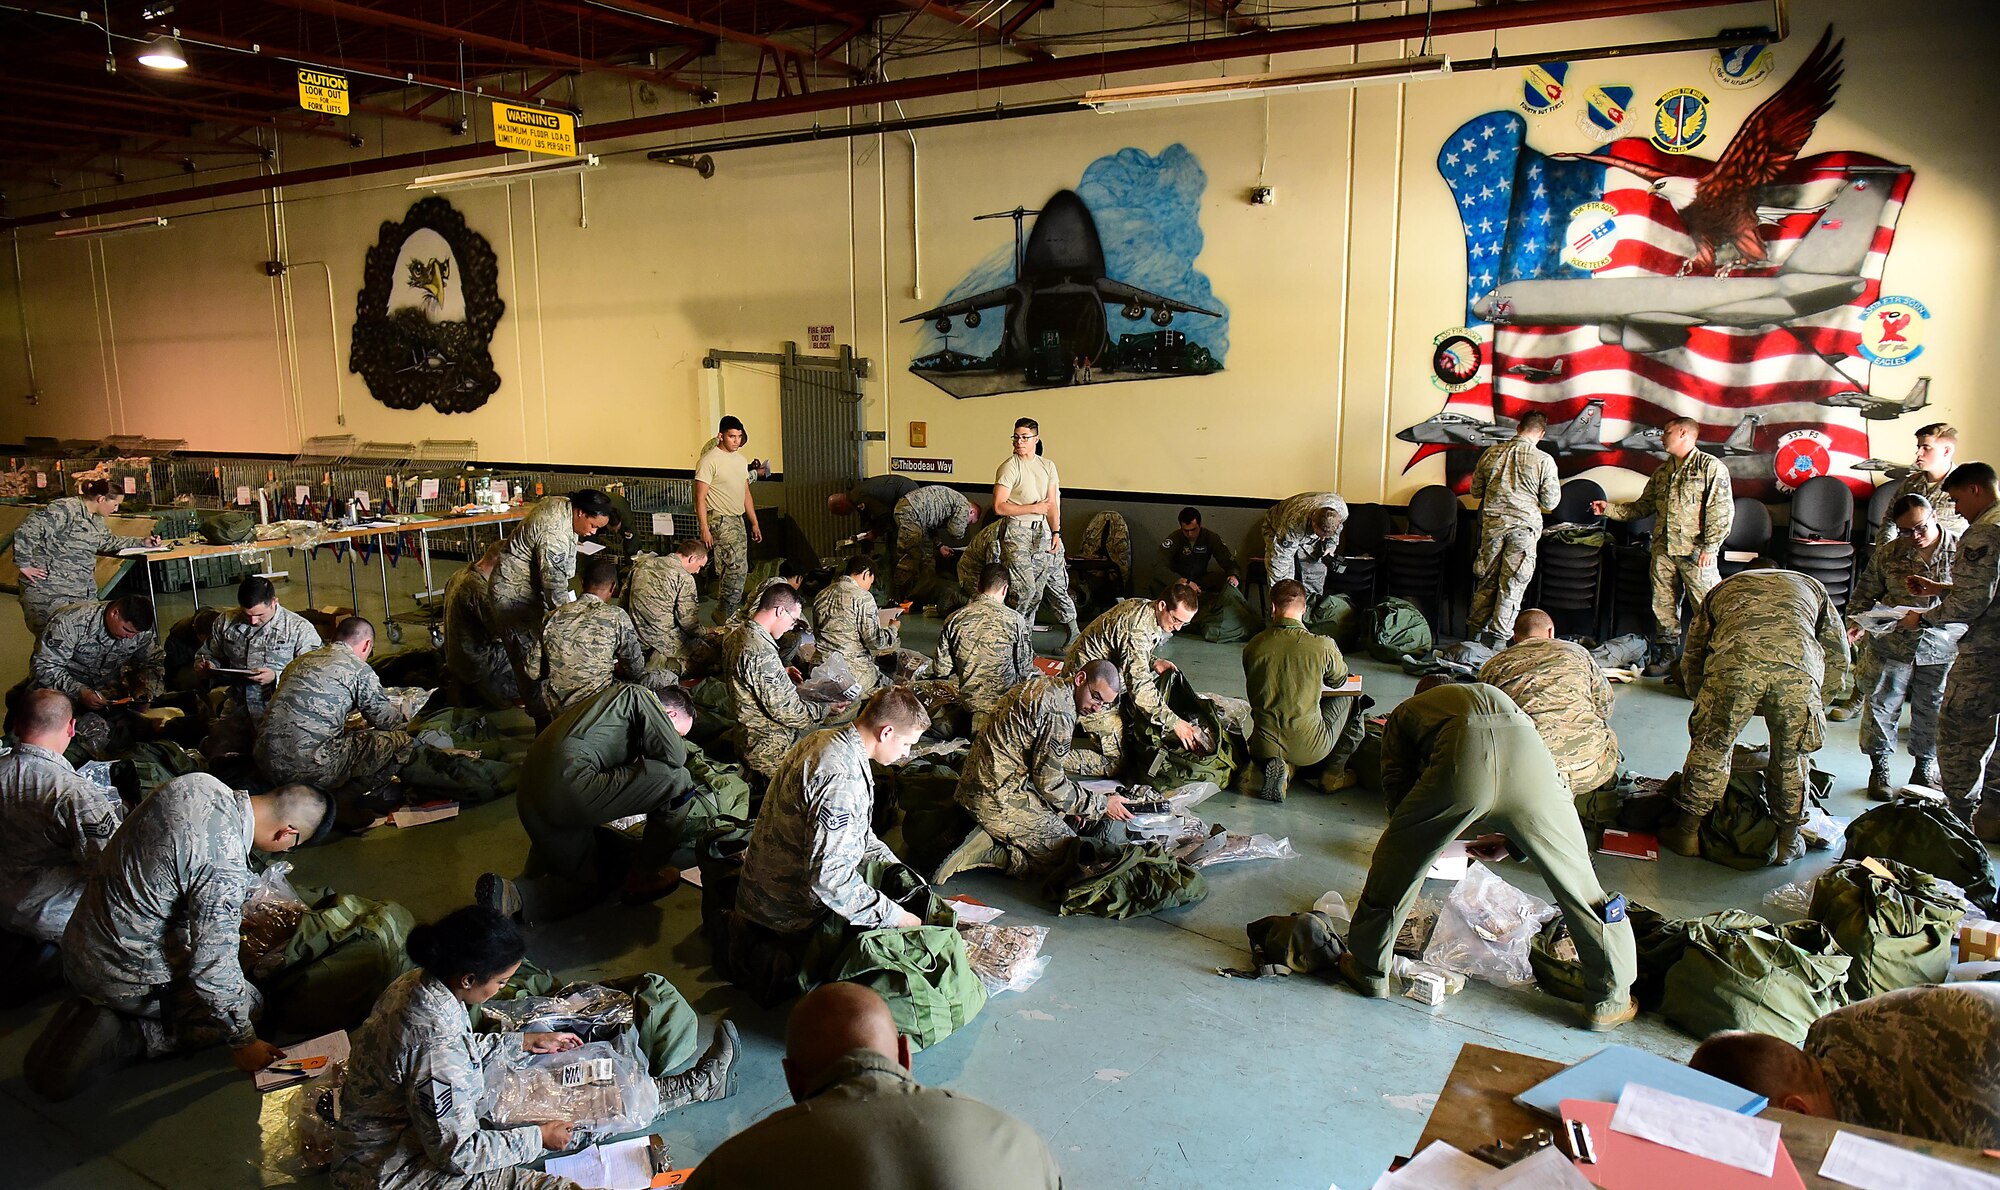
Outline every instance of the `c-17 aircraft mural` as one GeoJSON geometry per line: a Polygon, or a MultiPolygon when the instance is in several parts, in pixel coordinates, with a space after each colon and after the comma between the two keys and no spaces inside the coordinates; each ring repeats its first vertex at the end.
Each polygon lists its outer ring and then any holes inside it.
{"type": "MultiPolygon", "coordinates": [[[[1483,422],[1466,414],[1445,411],[1397,432],[1398,439],[1415,444],[1454,447],[1486,447],[1506,441],[1515,435],[1517,421],[1502,416],[1493,422],[1483,422]]],[[[1610,450],[1601,440],[1604,400],[1593,399],[1571,420],[1550,425],[1541,445],[1558,455],[1582,452],[1602,452],[1610,450]]]]}
{"type": "Polygon", "coordinates": [[[1654,353],[1685,346],[1689,329],[1700,325],[1767,330],[1850,303],[1865,290],[1866,281],[1859,275],[1896,177],[1907,170],[1856,168],[1848,182],[1771,276],[1663,276],[1517,280],[1501,284],[1472,304],[1475,317],[1500,327],[1598,325],[1601,341],[1635,352],[1654,353]]]}

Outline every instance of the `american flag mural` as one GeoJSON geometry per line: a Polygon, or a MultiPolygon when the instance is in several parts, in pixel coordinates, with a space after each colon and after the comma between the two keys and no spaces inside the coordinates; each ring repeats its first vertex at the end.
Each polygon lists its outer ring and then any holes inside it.
{"type": "MultiPolygon", "coordinates": [[[[1741,496],[1780,496],[1815,470],[1831,472],[1866,494],[1870,480],[1850,467],[1871,453],[1859,414],[1815,402],[1868,390],[1871,367],[1861,351],[1864,310],[1881,295],[1881,277],[1913,175],[1908,169],[1863,153],[1798,154],[1839,84],[1839,46],[1823,41],[1790,81],[1751,115],[1715,159],[1663,152],[1647,137],[1626,137],[1586,154],[1552,154],[1530,146],[1527,121],[1513,111],[1494,111],[1467,121],[1441,144],[1436,163],[1460,214],[1466,253],[1465,325],[1485,331],[1472,386],[1447,398],[1442,419],[1489,422],[1540,409],[1555,428],[1585,412],[1602,420],[1594,438],[1557,456],[1564,474],[1607,464],[1650,473],[1660,457],[1656,427],[1676,415],[1701,421],[1701,441],[1722,453],[1741,496]],[[1698,278],[1696,285],[1597,285],[1625,278],[1698,278]],[[1539,317],[1515,293],[1563,296],[1539,317]],[[1744,314],[1782,293],[1798,308],[1744,314]],[[1874,223],[1870,239],[1841,218],[1859,211],[1874,223]],[[1808,236],[1818,237],[1797,268],[1786,265],[1808,236]],[[1546,281],[1578,284],[1508,288],[1509,283],[1546,281]],[[1788,469],[1784,484],[1773,468],[1774,453],[1788,469]]],[[[1477,456],[1478,441],[1435,442],[1407,431],[1401,436],[1420,443],[1410,465],[1446,449],[1451,479],[1461,483],[1477,456]]],[[[1651,110],[1641,110],[1627,124],[1650,123],[1651,110]]]]}

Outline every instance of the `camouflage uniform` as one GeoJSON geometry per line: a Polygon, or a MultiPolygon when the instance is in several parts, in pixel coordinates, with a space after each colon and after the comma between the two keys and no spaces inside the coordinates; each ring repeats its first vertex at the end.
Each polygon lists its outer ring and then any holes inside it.
{"type": "Polygon", "coordinates": [[[1619,522],[1657,516],[1651,540],[1652,589],[1657,641],[1668,642],[1678,638],[1680,626],[1679,600],[1684,589],[1691,604],[1699,605],[1721,578],[1715,562],[1733,524],[1733,500],[1730,476],[1721,461],[1696,448],[1680,461],[1670,457],[1660,463],[1635,501],[1609,502],[1606,516],[1619,522]],[[1704,554],[1709,559],[1705,565],[1698,560],[1704,554]]]}
{"type": "Polygon", "coordinates": [[[1296,579],[1304,583],[1312,595],[1321,594],[1325,579],[1323,565],[1331,562],[1337,555],[1340,533],[1348,516],[1348,507],[1340,496],[1329,493],[1301,493],[1281,501],[1266,513],[1259,530],[1266,566],[1268,582],[1273,585],[1285,579],[1296,579]],[[1331,538],[1321,538],[1313,527],[1321,509],[1331,509],[1338,514],[1339,525],[1331,538]]]}
{"type": "Polygon", "coordinates": [[[852,576],[843,575],[814,598],[813,608],[822,651],[843,657],[862,687],[858,697],[864,698],[882,686],[882,674],[874,658],[879,654],[894,651],[898,646],[899,630],[881,626],[878,607],[871,593],[862,589],[852,576]]]}
{"type": "Polygon", "coordinates": [[[387,697],[376,673],[345,643],[333,642],[294,661],[281,682],[267,712],[254,751],[260,769],[273,783],[304,783],[328,791],[355,783],[370,789],[382,787],[412,756],[417,742],[402,728],[405,716],[387,697]],[[348,716],[357,710],[374,730],[349,733],[348,716]]]}
{"type": "Polygon", "coordinates": [[[61,754],[24,742],[0,757],[0,928],[47,942],[59,942],[101,854],[124,815],[117,794],[80,777],[61,754]]]}
{"type": "MultiPolygon", "coordinates": [[[[1008,603],[1033,625],[1045,595],[1052,601],[1063,623],[1073,623],[1077,615],[1069,598],[1066,556],[1054,547],[1053,526],[1044,514],[1035,513],[1007,517],[1000,523],[1000,560],[1009,572],[1008,603]]],[[[1011,500],[1036,504],[1061,487],[1055,463],[1040,455],[1025,459],[1010,455],[996,471],[996,486],[1006,482],[1011,500]]],[[[977,576],[967,589],[968,596],[978,590],[977,576]]]]}
{"type": "Polygon", "coordinates": [[[1820,1065],[1838,1121],[1981,1151],[2000,1147],[2000,985],[1986,981],[1906,988],[1865,999],[1822,1016],[1809,1027],[1802,1049],[1820,1065]]]}
{"type": "MultiPolygon", "coordinates": [[[[322,646],[318,630],[300,614],[279,606],[263,625],[252,625],[241,608],[230,609],[217,616],[197,656],[220,668],[253,670],[267,668],[280,677],[293,659],[322,646]]],[[[262,720],[273,688],[244,679],[221,677],[220,698],[215,705],[215,720],[211,725],[211,754],[242,753],[251,747],[257,724],[262,720]]]]}
{"type": "Polygon", "coordinates": [[[1904,496],[1913,494],[1925,497],[1939,526],[1951,532],[1954,537],[1962,536],[1970,523],[1957,512],[1954,500],[1943,488],[1943,476],[1934,481],[1922,470],[1915,470],[1898,482],[1885,506],[1883,521],[1877,529],[1877,545],[1884,544],[1900,535],[1892,511],[1895,503],[1904,496]]]}
{"type": "MultiPolygon", "coordinates": [[[[1938,725],[1945,684],[1966,627],[1958,623],[1908,632],[1898,628],[1882,635],[1862,638],[1869,657],[1866,702],[1862,719],[1862,750],[1876,762],[1884,765],[1896,749],[1897,723],[1907,702],[1911,717],[1910,751],[1920,762],[1933,760],[1937,753],[1938,725]]],[[[1892,606],[1935,606],[1937,600],[1919,600],[1909,592],[1906,579],[1916,575],[1949,584],[1959,547],[1958,533],[1940,528],[1939,535],[1927,557],[1911,536],[1902,535],[1880,545],[1856,584],[1847,609],[1853,616],[1882,603],[1892,606]]]]}
{"type": "Polygon", "coordinates": [[[746,523],[742,515],[725,515],[711,512],[707,520],[713,542],[710,548],[711,562],[717,583],[717,602],[715,614],[719,621],[727,615],[727,609],[741,602],[747,576],[750,543],[746,523]]]}
{"type": "Polygon", "coordinates": [[[744,857],[735,908],[750,921],[780,935],[798,935],[813,929],[829,911],[850,925],[866,929],[890,926],[903,910],[864,879],[861,866],[868,860],[900,862],[870,827],[876,797],[869,759],[856,726],[817,730],[790,750],[777,769],[758,815],[744,857]]]}
{"type": "MultiPolygon", "coordinates": [[[[957,565],[957,578],[959,586],[968,598],[976,595],[981,591],[980,574],[986,565],[1001,561],[1001,534],[1011,523],[1011,518],[1002,517],[994,520],[976,534],[965,550],[961,552],[957,565]]],[[[1018,611],[1018,607],[1010,597],[1007,603],[1018,611]]],[[[1012,571],[1010,570],[1010,596],[1012,592],[1012,571]]]]}
{"type": "Polygon", "coordinates": [[[1624,1006],[1636,974],[1636,947],[1630,922],[1605,923],[1602,911],[1607,898],[1594,871],[1587,842],[1572,799],[1534,725],[1502,692],[1486,684],[1449,684],[1406,699],[1387,717],[1382,738],[1382,786],[1392,814],[1373,851],[1366,883],[1355,908],[1348,942],[1363,976],[1374,982],[1386,977],[1396,934],[1419,894],[1427,871],[1448,843],[1484,819],[1505,832],[1539,870],[1561,910],[1577,950],[1584,980],[1601,1007],[1624,1006]]]}
{"type": "Polygon", "coordinates": [[[547,613],[574,598],[569,588],[576,569],[577,543],[571,502],[564,496],[548,496],[536,502],[501,549],[490,582],[490,602],[515,674],[517,689],[525,696],[536,689],[542,671],[541,632],[547,613]]]}
{"type": "Polygon", "coordinates": [[[765,628],[753,619],[732,630],[723,644],[723,667],[726,683],[736,706],[743,733],[742,757],[746,767],[771,779],[788,750],[827,715],[824,706],[803,701],[778,655],[776,643],[765,628]]]}
{"type": "Polygon", "coordinates": [[[940,635],[932,671],[933,678],[958,680],[958,702],[972,715],[972,730],[975,735],[983,728],[988,714],[1010,688],[1035,673],[1029,627],[1020,614],[989,595],[981,594],[946,620],[940,635]]]}
{"type": "Polygon", "coordinates": [[[1094,720],[1106,719],[1128,708],[1144,718],[1164,733],[1173,731],[1181,721],[1167,706],[1153,667],[1155,650],[1172,635],[1160,627],[1153,599],[1135,598],[1121,601],[1092,621],[1068,648],[1063,672],[1072,679],[1090,660],[1108,659],[1120,670],[1125,690],[1119,705],[1090,717],[1094,720]]]}
{"type": "Polygon", "coordinates": [[[1938,762],[1946,793],[1956,812],[1969,820],[1987,784],[2000,785],[2000,762],[1990,761],[2000,729],[2000,600],[1996,600],[1996,583],[2000,583],[2000,503],[1978,515],[1960,538],[1951,587],[1939,605],[1924,612],[1920,620],[1925,626],[1966,625],[1945,691],[1939,720],[1938,762]]]}
{"type": "Polygon", "coordinates": [[[96,556],[145,545],[144,539],[111,534],[104,518],[90,512],[79,497],[64,497],[30,513],[21,523],[13,538],[14,560],[19,567],[44,569],[49,573],[37,581],[21,580],[20,604],[31,635],[40,636],[54,610],[67,604],[98,599],[99,589],[95,574],[96,556]]]}
{"type": "Polygon", "coordinates": [[[864,479],[847,493],[867,531],[879,539],[889,538],[891,529],[896,527],[896,508],[901,500],[924,485],[906,475],[888,473],[864,479]]]}
{"type": "Polygon", "coordinates": [[[1734,741],[1752,717],[1762,716],[1767,723],[1771,752],[1768,782],[1772,814],[1781,829],[1781,859],[1789,845],[1783,836],[1804,822],[1808,757],[1822,746],[1824,729],[1822,689],[1842,693],[1850,685],[1849,656],[1843,621],[1821,585],[1807,575],[1772,568],[1741,572],[1716,586],[1699,606],[1690,627],[1681,667],[1682,683],[1695,704],[1688,720],[1690,748],[1684,765],[1679,807],[1694,820],[1707,815],[1719,803],[1730,776],[1734,741]]]}
{"type": "Polygon", "coordinates": [[[900,593],[912,590],[934,567],[926,564],[935,560],[934,537],[942,543],[954,544],[964,540],[975,515],[974,506],[956,490],[943,485],[927,485],[917,488],[897,501],[893,514],[897,532],[896,539],[895,590],[900,593]]]}
{"type": "Polygon", "coordinates": [[[1069,682],[1037,674],[1016,685],[995,707],[985,730],[976,737],[957,784],[955,798],[990,836],[1006,848],[1010,875],[1044,874],[1059,860],[1063,843],[1077,834],[1065,817],[1089,823],[1103,819],[1107,803],[1105,794],[1090,792],[1072,781],[1066,763],[1078,725],[1074,690],[1069,682]]]}
{"type": "Polygon", "coordinates": [[[458,689],[461,703],[477,702],[490,707],[506,707],[521,697],[505,641],[505,631],[491,603],[491,578],[468,565],[456,572],[446,584],[443,599],[444,665],[458,689]]]}
{"type": "Polygon", "coordinates": [[[50,617],[32,655],[28,689],[57,689],[74,698],[87,688],[107,697],[125,694],[147,702],[161,693],[164,685],[164,652],[155,630],[145,630],[123,640],[112,636],[104,624],[109,603],[92,601],[59,607],[50,617]]]}
{"type": "Polygon", "coordinates": [[[699,598],[696,581],[676,555],[642,555],[634,559],[627,603],[636,630],[647,657],[649,668],[683,675],[689,668],[690,646],[700,635],[699,598]]]}
{"type": "Polygon", "coordinates": [[[1480,501],[1481,539],[1474,567],[1478,580],[1467,617],[1470,632],[1485,631],[1502,640],[1512,636],[1521,601],[1534,571],[1543,515],[1554,511],[1562,497],[1555,460],[1532,440],[1518,437],[1483,451],[1471,479],[1470,494],[1480,501]]]}
{"type": "Polygon", "coordinates": [[[544,1156],[538,1125],[486,1129],[478,1118],[486,1087],[482,1066],[520,1048],[519,1033],[473,1032],[465,1005],[425,970],[405,972],[382,993],[367,1021],[353,1033],[335,1137],[331,1184],[340,1190],[577,1190],[572,1180],[519,1168],[544,1156]]]}
{"type": "Polygon", "coordinates": [[[544,701],[553,715],[604,690],[614,679],[638,682],[649,675],[639,638],[628,612],[588,593],[548,614],[543,633],[547,675],[544,684],[544,701]]]}
{"type": "Polygon", "coordinates": [[[1581,794],[1597,789],[1615,777],[1620,759],[1619,743],[1610,725],[1614,700],[1612,689],[1589,652],[1575,642],[1538,638],[1517,642],[1495,654],[1480,669],[1477,680],[1496,686],[1533,720],[1558,769],[1574,793],[1581,794]]]}
{"type": "Polygon", "coordinates": [[[80,994],[125,1016],[136,1017],[149,1057],[224,1041],[235,1049],[256,1039],[252,1019],[261,1011],[261,998],[246,978],[237,953],[254,826],[247,797],[203,772],[169,779],[133,810],[105,849],[64,934],[64,977],[80,994]]]}

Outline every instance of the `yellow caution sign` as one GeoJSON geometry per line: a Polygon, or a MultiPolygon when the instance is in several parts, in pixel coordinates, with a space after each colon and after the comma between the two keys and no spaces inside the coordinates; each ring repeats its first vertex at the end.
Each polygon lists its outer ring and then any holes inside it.
{"type": "Polygon", "coordinates": [[[499,148],[555,156],[572,157],[577,155],[576,117],[568,113],[495,101],[492,105],[496,144],[499,148]]]}
{"type": "Polygon", "coordinates": [[[326,114],[349,115],[349,83],[347,78],[338,74],[299,68],[297,75],[300,105],[304,110],[326,114]]]}

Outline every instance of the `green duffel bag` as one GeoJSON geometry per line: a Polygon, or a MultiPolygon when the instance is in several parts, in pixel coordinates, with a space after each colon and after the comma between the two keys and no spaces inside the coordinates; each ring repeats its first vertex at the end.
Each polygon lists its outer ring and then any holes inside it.
{"type": "Polygon", "coordinates": [[[409,910],[392,902],[379,902],[347,894],[325,894],[313,902],[300,919],[299,927],[279,953],[274,971],[257,982],[267,1001],[263,1023],[275,1032],[312,1037],[358,1025],[367,1018],[382,990],[412,966],[405,951],[406,938],[417,922],[409,910]]]}
{"type": "Polygon", "coordinates": [[[972,967],[961,934],[953,927],[932,925],[906,929],[875,929],[862,931],[849,940],[819,982],[854,982],[875,990],[887,1003],[900,1035],[908,1037],[914,1050],[931,1047],[971,1020],[984,1005],[987,991],[972,967]]]}
{"type": "Polygon", "coordinates": [[[734,906],[752,826],[746,818],[723,817],[718,819],[700,838],[695,846],[696,864],[701,876],[701,917],[703,934],[711,946],[712,961],[721,969],[726,966],[730,952],[731,931],[728,918],[734,906]]]}
{"type": "Polygon", "coordinates": [[[1268,916],[1246,926],[1254,967],[1263,975],[1288,975],[1292,973],[1317,973],[1333,970],[1346,948],[1331,917],[1321,910],[1298,914],[1268,916]]]}
{"type": "Polygon", "coordinates": [[[1997,911],[1994,867],[1985,846],[1964,823],[1943,806],[1924,799],[1901,799],[1873,808],[1855,818],[1847,828],[1842,859],[1855,860],[1872,857],[1895,861],[1961,887],[1970,901],[1990,915],[1997,911]]]}
{"type": "Polygon", "coordinates": [[[1146,915],[1202,901],[1209,891],[1204,877],[1195,869],[1165,852],[1159,844],[1121,844],[1080,836],[1070,841],[1069,851],[1048,881],[1047,890],[1061,916],[1088,915],[1117,919],[1146,915]]]}
{"type": "Polygon", "coordinates": [[[181,745],[163,739],[134,744],[111,763],[111,780],[128,804],[135,804],[147,797],[162,784],[176,777],[205,769],[207,765],[200,755],[181,745]]]}
{"type": "Polygon", "coordinates": [[[1653,1010],[1658,1008],[1664,996],[1667,974],[1685,953],[1689,928],[1698,923],[1728,929],[1767,927],[1771,924],[1763,917],[1743,910],[1727,909],[1690,919],[1672,918],[1642,905],[1630,904],[1627,916],[1633,927],[1638,972],[1633,991],[1643,1008],[1653,1010]]]}
{"type": "Polygon", "coordinates": [[[1672,1024],[1699,1040],[1725,1030],[1746,1030],[1769,1034],[1795,1044],[1802,1043],[1812,1022],[1842,1004],[1851,962],[1822,924],[1812,921],[1739,928],[1701,921],[1689,923],[1684,954],[1667,974],[1661,1010],[1672,1024]]]}
{"type": "Polygon", "coordinates": [[[256,519],[250,513],[235,511],[222,511],[204,515],[200,521],[200,535],[206,543],[213,545],[227,545],[251,543],[255,541],[256,519]]]}
{"type": "MultiPolygon", "coordinates": [[[[1635,901],[1628,904],[1627,919],[1633,929],[1637,959],[1637,977],[1631,991],[1644,1009],[1657,1008],[1668,969],[1680,959],[1686,943],[1686,921],[1670,918],[1635,901]]],[[[1571,1002],[1591,1004],[1599,997],[1587,989],[1580,961],[1568,944],[1569,932],[1565,919],[1560,914],[1548,922],[1530,944],[1529,961],[1537,986],[1546,993],[1571,1002]]],[[[1741,913],[1741,924],[1765,924],[1761,918],[1741,913]]]]}
{"type": "Polygon", "coordinates": [[[954,798],[960,771],[951,763],[942,759],[919,758],[895,769],[892,790],[895,801],[902,812],[900,857],[919,871],[933,871],[969,834],[975,822],[954,798]]]}
{"type": "Polygon", "coordinates": [[[1170,791],[1194,782],[1211,781],[1226,790],[1245,761],[1246,747],[1240,737],[1230,733],[1212,701],[1196,693],[1182,671],[1177,668],[1157,677],[1166,706],[1177,716],[1198,726],[1213,746],[1210,752],[1193,752],[1181,747],[1177,739],[1146,721],[1127,715],[1127,732],[1140,743],[1137,756],[1148,783],[1161,790],[1170,791]]]}
{"type": "Polygon", "coordinates": [[[689,801],[683,827],[683,836],[692,845],[723,820],[750,820],[751,788],[741,765],[718,760],[696,745],[689,743],[686,747],[687,761],[686,768],[696,783],[696,792],[689,801]]]}
{"type": "Polygon", "coordinates": [[[1735,768],[1720,801],[1702,822],[1700,829],[1701,858],[1740,870],[1752,870],[1770,866],[1777,857],[1778,826],[1769,809],[1763,772],[1735,768]]]}
{"type": "Polygon", "coordinates": [[[1310,600],[1302,621],[1304,627],[1316,634],[1333,638],[1344,651],[1352,651],[1360,637],[1363,619],[1352,600],[1346,595],[1328,592],[1310,600]]]}
{"type": "Polygon", "coordinates": [[[1847,999],[1858,1000],[1915,985],[1943,983],[1950,969],[1953,939],[1964,912],[1956,900],[1946,895],[1932,876],[1891,860],[1872,859],[1865,861],[1842,861],[1828,867],[1814,882],[1809,917],[1825,926],[1839,946],[1853,958],[1847,982],[1847,999]]]}
{"type": "Polygon", "coordinates": [[[661,975],[649,972],[642,973],[604,980],[603,985],[630,995],[634,1002],[634,1025],[638,1032],[640,1047],[647,1055],[650,1071],[655,1077],[675,1073],[691,1062],[697,1054],[700,1017],[679,991],[661,975]]]}
{"type": "Polygon", "coordinates": [[[1377,660],[1390,664],[1399,664],[1407,657],[1427,655],[1434,649],[1434,636],[1431,626],[1418,604],[1406,598],[1392,596],[1383,599],[1368,610],[1364,632],[1367,652],[1377,660]]]}
{"type": "Polygon", "coordinates": [[[1263,619],[1238,587],[1226,585],[1202,595],[1197,613],[1186,628],[1212,643],[1237,643],[1249,641],[1264,625],[1263,619]]]}

